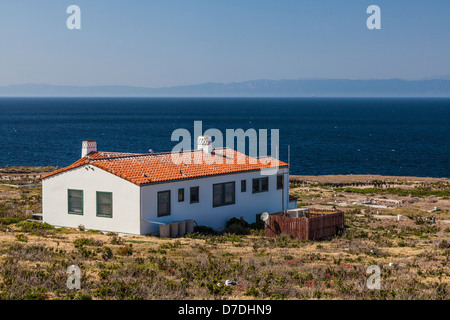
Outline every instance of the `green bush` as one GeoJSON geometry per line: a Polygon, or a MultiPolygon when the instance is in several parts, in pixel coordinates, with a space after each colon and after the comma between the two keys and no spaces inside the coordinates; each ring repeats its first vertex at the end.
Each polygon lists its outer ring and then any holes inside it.
{"type": "Polygon", "coordinates": [[[398,242],[398,246],[401,247],[406,247],[407,245],[407,243],[403,241],[399,241],[401,242],[398,242]]]}
{"type": "Polygon", "coordinates": [[[248,222],[247,222],[243,219],[239,219],[234,217],[232,218],[226,222],[226,228],[232,225],[236,224],[240,225],[245,228],[248,228],[249,226],[248,222]]]}
{"type": "Polygon", "coordinates": [[[26,221],[22,221],[17,224],[17,225],[23,232],[27,232],[34,233],[41,231],[54,230],[53,226],[47,223],[36,222],[26,221]]]}
{"type": "Polygon", "coordinates": [[[44,290],[40,289],[38,289],[38,290],[26,293],[23,296],[23,300],[44,300],[48,299],[48,296],[45,289],[44,290]]]}
{"type": "Polygon", "coordinates": [[[75,296],[74,300],[92,300],[92,296],[88,294],[84,293],[79,293],[75,296]]]}
{"type": "Polygon", "coordinates": [[[224,230],[225,233],[229,233],[239,235],[249,235],[251,232],[250,224],[243,219],[231,218],[231,219],[227,221],[226,226],[224,230]]]}
{"type": "Polygon", "coordinates": [[[105,261],[111,259],[113,257],[113,253],[111,249],[112,248],[106,247],[104,247],[102,253],[102,257],[105,261]]]}
{"type": "Polygon", "coordinates": [[[445,239],[441,241],[438,247],[441,249],[446,249],[450,248],[450,243],[448,243],[445,239]]]}
{"type": "Polygon", "coordinates": [[[17,223],[23,220],[17,217],[7,217],[5,218],[0,218],[0,225],[8,225],[17,223]]]}
{"type": "Polygon", "coordinates": [[[97,240],[90,238],[85,238],[81,237],[83,238],[78,238],[73,242],[76,248],[78,248],[84,246],[102,246],[103,244],[103,242],[99,240],[97,240]]]}
{"type": "Polygon", "coordinates": [[[194,233],[196,233],[204,235],[216,235],[219,233],[210,227],[204,226],[195,226],[194,229],[194,233]]]}
{"type": "Polygon", "coordinates": [[[128,246],[123,246],[118,248],[117,252],[119,255],[128,256],[132,255],[133,253],[132,245],[131,244],[128,246]]]}
{"type": "Polygon", "coordinates": [[[252,296],[256,298],[259,296],[259,291],[253,287],[248,288],[244,294],[246,296],[252,296]]]}
{"type": "Polygon", "coordinates": [[[23,242],[27,242],[28,241],[28,237],[26,237],[26,236],[22,234],[18,234],[17,236],[16,234],[16,239],[19,241],[23,242]]]}
{"type": "Polygon", "coordinates": [[[285,299],[285,294],[281,293],[273,293],[270,297],[271,300],[280,300],[285,299]]]}
{"type": "Polygon", "coordinates": [[[124,243],[123,239],[116,235],[113,235],[110,243],[114,245],[120,245],[124,243]]]}

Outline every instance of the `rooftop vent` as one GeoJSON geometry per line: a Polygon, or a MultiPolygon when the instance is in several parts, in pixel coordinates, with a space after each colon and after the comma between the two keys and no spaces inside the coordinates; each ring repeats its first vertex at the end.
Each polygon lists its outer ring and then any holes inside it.
{"type": "Polygon", "coordinates": [[[81,157],[85,157],[91,153],[93,152],[97,152],[97,144],[95,140],[86,140],[82,142],[82,152],[81,157]]]}

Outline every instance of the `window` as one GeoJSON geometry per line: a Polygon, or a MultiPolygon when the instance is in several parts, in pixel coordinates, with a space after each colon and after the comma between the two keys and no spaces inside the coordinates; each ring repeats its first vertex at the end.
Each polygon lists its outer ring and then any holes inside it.
{"type": "Polygon", "coordinates": [[[246,180],[241,180],[241,192],[246,192],[246,180]]]}
{"type": "Polygon", "coordinates": [[[160,217],[167,216],[171,214],[170,211],[170,191],[161,191],[163,192],[158,192],[157,199],[157,216],[160,217]]]}
{"type": "Polygon", "coordinates": [[[112,193],[110,192],[97,192],[96,194],[97,208],[97,216],[102,217],[108,217],[112,218],[112,193]]]}
{"type": "Polygon", "coordinates": [[[83,191],[81,190],[70,190],[69,188],[68,193],[68,213],[71,214],[75,214],[82,215],[83,213],[83,191]]]}
{"type": "Polygon", "coordinates": [[[252,193],[268,192],[268,185],[269,184],[268,177],[263,177],[265,178],[257,178],[253,179],[252,189],[252,193]]]}
{"type": "Polygon", "coordinates": [[[182,189],[178,189],[178,202],[183,202],[184,200],[184,188],[180,188],[182,189]]]}
{"type": "Polygon", "coordinates": [[[213,187],[213,207],[217,207],[226,205],[230,205],[235,203],[235,182],[227,182],[229,183],[214,184],[213,187]]]}
{"type": "Polygon", "coordinates": [[[284,176],[282,175],[277,175],[277,189],[283,189],[284,183],[284,176]]]}
{"type": "Polygon", "coordinates": [[[198,203],[199,201],[199,187],[191,187],[190,190],[190,203],[198,203]]]}

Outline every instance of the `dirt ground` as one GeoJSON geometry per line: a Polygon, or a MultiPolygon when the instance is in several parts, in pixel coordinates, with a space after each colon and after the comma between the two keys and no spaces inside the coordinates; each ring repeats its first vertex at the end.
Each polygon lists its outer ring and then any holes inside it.
{"type": "Polygon", "coordinates": [[[315,207],[334,206],[342,208],[352,208],[356,206],[360,206],[368,211],[379,211],[380,214],[402,214],[400,212],[417,211],[417,214],[425,216],[434,216],[438,219],[449,219],[450,203],[448,197],[441,197],[434,195],[427,195],[418,197],[409,195],[399,195],[382,191],[394,188],[408,190],[413,190],[419,187],[429,188],[433,190],[450,190],[450,179],[442,178],[403,177],[391,176],[367,175],[340,175],[332,176],[291,176],[290,178],[292,185],[289,193],[299,198],[299,202],[315,207]],[[373,188],[378,187],[380,192],[369,193],[343,192],[341,188],[366,189],[373,188]],[[436,207],[442,210],[432,212],[436,207]]]}
{"type": "Polygon", "coordinates": [[[446,178],[419,177],[399,176],[393,176],[371,175],[325,175],[315,176],[291,175],[290,178],[291,181],[303,181],[321,183],[344,183],[367,182],[377,181],[396,182],[414,182],[418,183],[425,182],[441,182],[445,183],[450,184],[450,179],[446,178]]]}

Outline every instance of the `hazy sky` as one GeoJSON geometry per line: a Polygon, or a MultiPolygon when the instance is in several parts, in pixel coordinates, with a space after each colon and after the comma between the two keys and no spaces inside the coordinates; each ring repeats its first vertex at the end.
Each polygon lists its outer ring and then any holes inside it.
{"type": "Polygon", "coordinates": [[[450,0],[307,0],[42,0],[0,0],[0,85],[31,83],[43,83],[65,85],[126,85],[156,87],[214,82],[228,82],[261,79],[333,78],[368,79],[393,78],[415,79],[435,75],[450,74],[450,0]],[[81,30],[70,30],[66,27],[67,7],[74,4],[81,8],[81,30]],[[381,30],[368,30],[366,8],[371,5],[378,5],[381,9],[381,30]]]}

